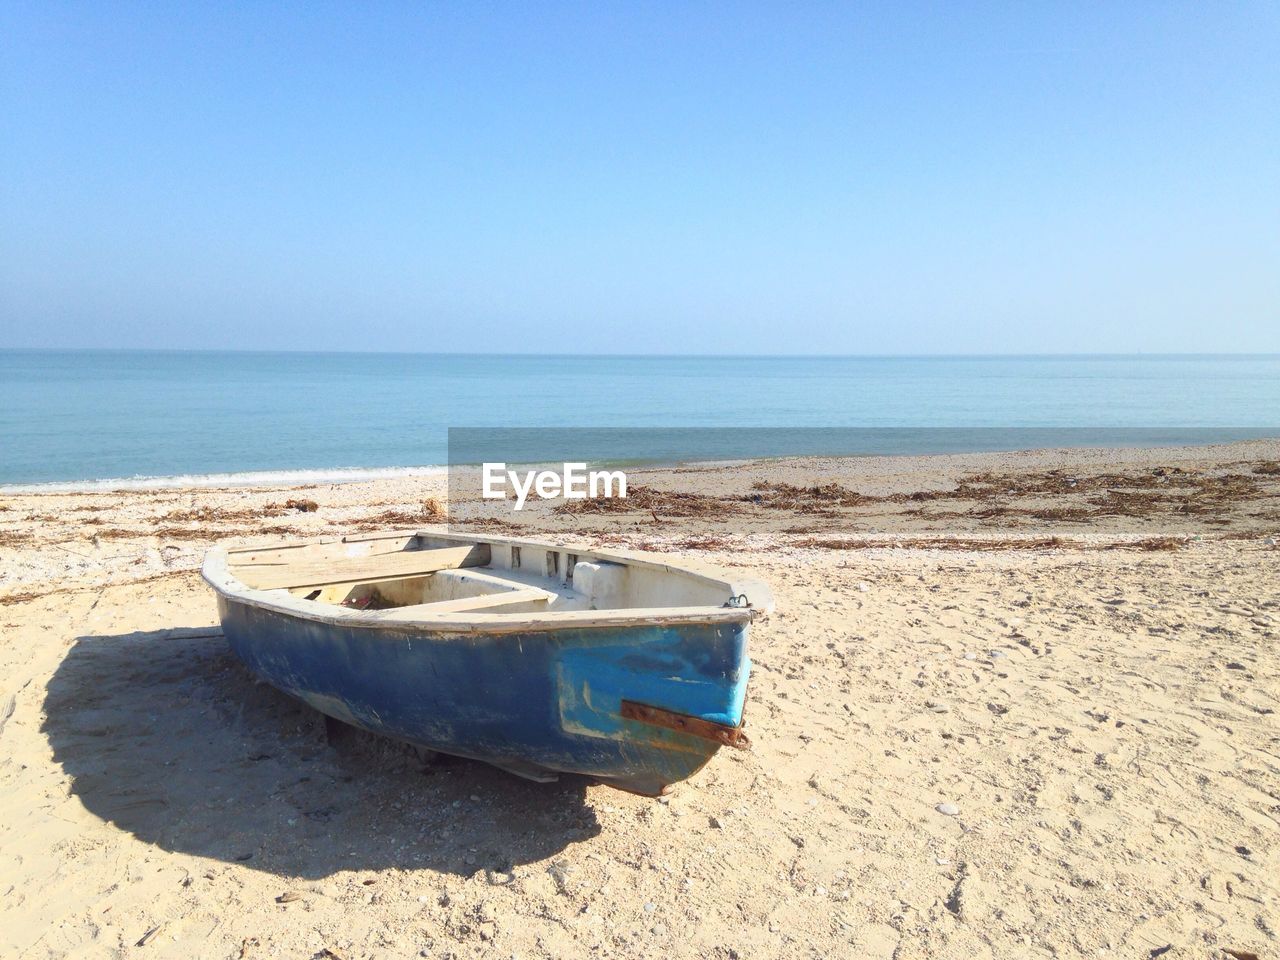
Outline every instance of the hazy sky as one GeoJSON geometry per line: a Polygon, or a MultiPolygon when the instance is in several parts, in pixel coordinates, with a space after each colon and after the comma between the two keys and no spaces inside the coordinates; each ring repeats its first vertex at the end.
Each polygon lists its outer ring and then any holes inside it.
{"type": "Polygon", "coordinates": [[[1280,350],[1280,6],[1275,3],[717,3],[95,4],[6,1],[0,5],[0,345],[556,352],[908,353],[1280,350]]]}

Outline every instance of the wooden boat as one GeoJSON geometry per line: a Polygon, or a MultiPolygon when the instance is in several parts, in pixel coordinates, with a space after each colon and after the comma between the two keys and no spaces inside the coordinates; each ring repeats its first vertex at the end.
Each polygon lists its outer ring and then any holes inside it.
{"type": "Polygon", "coordinates": [[[742,718],[749,671],[748,634],[752,620],[773,606],[767,586],[669,562],[666,558],[564,547],[494,536],[399,532],[233,550],[211,549],[202,576],[216,592],[223,631],[234,651],[256,675],[334,719],[443,753],[478,759],[534,780],[554,779],[559,772],[580,774],[640,794],[657,795],[700,769],[722,745],[745,747],[742,718]]]}

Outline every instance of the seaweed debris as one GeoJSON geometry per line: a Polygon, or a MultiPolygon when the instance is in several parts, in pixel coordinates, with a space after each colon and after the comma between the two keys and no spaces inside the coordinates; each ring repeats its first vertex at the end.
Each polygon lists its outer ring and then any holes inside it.
{"type": "Polygon", "coordinates": [[[739,498],[769,509],[785,509],[804,513],[827,512],[836,507],[847,507],[879,502],[884,498],[866,496],[835,482],[810,486],[799,486],[785,483],[760,481],[753,484],[752,492],[739,498]]]}
{"type": "Polygon", "coordinates": [[[259,509],[246,508],[234,510],[208,506],[171,511],[155,519],[155,523],[224,522],[237,522],[254,520],[282,515],[287,508],[277,504],[269,504],[259,509]]]}
{"type": "Polygon", "coordinates": [[[713,534],[700,536],[689,536],[675,543],[676,548],[682,550],[726,550],[736,546],[736,542],[728,537],[713,534]]]}
{"type": "Polygon", "coordinates": [[[1135,550],[1151,552],[1181,550],[1187,545],[1188,539],[1184,537],[1168,536],[1162,536],[1130,541],[1119,541],[1106,544],[1098,548],[1104,550],[1135,550]]]}
{"type": "Polygon", "coordinates": [[[792,546],[802,548],[841,550],[882,549],[923,549],[969,551],[987,551],[1053,549],[1084,546],[1078,542],[1065,540],[1059,537],[991,539],[935,537],[934,538],[828,539],[812,538],[796,542],[792,546]]]}
{"type": "Polygon", "coordinates": [[[296,533],[295,529],[286,525],[274,525],[256,527],[249,531],[242,527],[187,527],[167,526],[144,530],[138,530],[115,527],[106,527],[94,530],[89,539],[95,542],[101,540],[113,541],[154,537],[162,540],[181,541],[215,541],[229,537],[243,536],[248,532],[258,535],[292,535],[296,533]]]}
{"type": "Polygon", "coordinates": [[[821,539],[813,538],[793,543],[794,547],[840,550],[887,549],[921,549],[987,552],[997,551],[1057,549],[1064,550],[1131,550],[1147,552],[1180,550],[1190,541],[1184,537],[1167,536],[1117,541],[1101,544],[1055,537],[985,539],[981,538],[952,538],[946,537],[887,539],[821,539]]]}
{"type": "Polygon", "coordinates": [[[390,510],[359,519],[355,525],[357,529],[366,530],[390,526],[410,526],[426,522],[441,522],[447,519],[446,511],[436,498],[428,498],[421,503],[418,511],[390,510]]]}
{"type": "Polygon", "coordinates": [[[592,498],[577,500],[567,500],[554,508],[554,513],[571,515],[582,514],[650,512],[655,516],[662,515],[669,517],[705,517],[731,514],[737,512],[736,504],[731,500],[695,493],[658,490],[647,486],[637,485],[629,487],[626,498],[592,498]]]}
{"type": "Polygon", "coordinates": [[[595,539],[594,546],[617,546],[657,553],[672,553],[689,550],[701,550],[712,551],[717,550],[742,549],[742,544],[734,539],[712,535],[694,535],[675,540],[645,538],[637,539],[615,535],[595,539]]]}
{"type": "Polygon", "coordinates": [[[911,509],[906,514],[923,519],[953,518],[987,520],[1022,517],[1048,522],[1087,523],[1106,517],[1150,518],[1163,515],[1217,518],[1206,522],[1227,523],[1221,516],[1240,503],[1278,496],[1259,479],[1271,473],[1255,468],[1255,475],[1237,473],[1217,474],[1196,473],[1175,467],[1158,467],[1146,472],[1130,474],[1104,473],[1092,475],[1073,474],[1059,469],[1025,474],[975,474],[963,479],[952,491],[924,491],[881,498],[889,502],[914,503],[939,500],[968,501],[984,504],[968,511],[911,509]],[[1020,498],[1055,498],[1082,495],[1085,503],[1059,506],[1016,506],[1004,501],[1020,498]]]}
{"type": "Polygon", "coordinates": [[[526,527],[515,522],[497,517],[487,517],[459,518],[455,517],[450,520],[452,528],[458,530],[476,529],[480,530],[489,529],[507,531],[525,531],[526,527]]]}

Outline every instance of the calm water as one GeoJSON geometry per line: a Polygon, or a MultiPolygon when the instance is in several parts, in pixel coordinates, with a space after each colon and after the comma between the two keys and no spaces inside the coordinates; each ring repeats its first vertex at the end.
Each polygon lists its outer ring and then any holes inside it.
{"type": "MultiPolygon", "coordinates": [[[[365,475],[369,468],[411,468],[445,463],[447,427],[539,426],[544,427],[1076,427],[1125,428],[1110,436],[1130,442],[1158,442],[1170,434],[1152,428],[1224,428],[1208,436],[1246,436],[1280,424],[1280,356],[885,358],[527,357],[507,356],[36,351],[0,351],[0,485],[124,478],[309,472],[314,478],[365,475]]],[[[984,433],[972,433],[972,448],[984,447],[984,433]]]]}

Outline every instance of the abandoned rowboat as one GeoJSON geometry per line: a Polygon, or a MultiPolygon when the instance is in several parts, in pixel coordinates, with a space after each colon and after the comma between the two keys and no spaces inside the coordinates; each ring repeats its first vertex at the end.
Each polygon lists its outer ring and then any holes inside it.
{"type": "Polygon", "coordinates": [[[235,653],[261,678],[337,720],[439,752],[481,760],[531,779],[548,780],[565,771],[638,793],[656,795],[700,769],[721,746],[745,747],[742,716],[750,665],[747,648],[750,621],[773,606],[768,588],[758,582],[733,579],[651,557],[576,549],[493,536],[398,532],[235,550],[211,549],[202,576],[216,592],[223,631],[235,653]]]}

